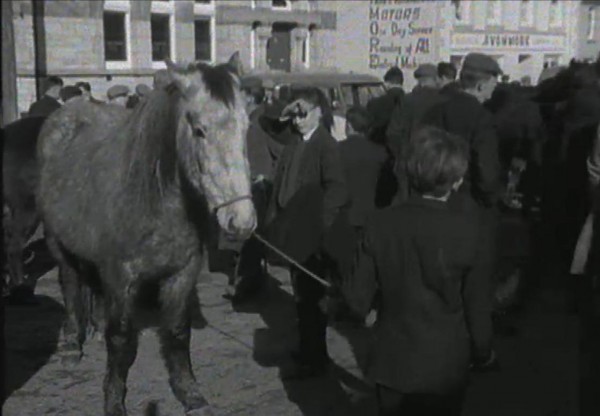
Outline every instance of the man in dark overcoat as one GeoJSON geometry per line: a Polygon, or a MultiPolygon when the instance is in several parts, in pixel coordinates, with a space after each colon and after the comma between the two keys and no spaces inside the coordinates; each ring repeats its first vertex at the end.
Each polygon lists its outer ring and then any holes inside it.
{"type": "Polygon", "coordinates": [[[414,75],[417,80],[418,84],[411,93],[407,94],[400,106],[396,106],[392,113],[388,127],[386,131],[387,145],[396,161],[395,166],[395,172],[398,182],[398,189],[396,197],[396,202],[401,202],[407,199],[408,193],[408,186],[406,176],[402,168],[406,149],[412,135],[419,126],[424,115],[430,109],[441,100],[437,83],[437,68],[431,64],[423,64],[416,69],[414,75]]]}
{"type": "Polygon", "coordinates": [[[63,80],[59,77],[51,76],[47,80],[47,88],[43,97],[31,105],[29,109],[28,116],[33,117],[47,117],[62,106],[59,100],[61,90],[64,84],[63,80]]]}
{"type": "MultiPolygon", "coordinates": [[[[322,92],[315,87],[297,90],[293,102],[284,109],[283,116],[291,121],[295,132],[292,143],[286,146],[280,160],[275,174],[273,190],[266,221],[269,227],[269,240],[313,273],[323,275],[324,269],[319,253],[319,246],[325,229],[331,226],[340,210],[347,202],[347,190],[338,145],[324,125],[322,119],[323,113],[327,111],[327,102],[322,92]]],[[[304,378],[323,374],[327,369],[329,361],[326,343],[326,333],[327,317],[318,305],[325,295],[325,287],[293,266],[291,274],[297,301],[299,340],[299,352],[294,356],[296,365],[291,372],[283,377],[304,378]]]]}
{"type": "Polygon", "coordinates": [[[385,133],[391,117],[393,109],[401,104],[404,94],[403,85],[404,77],[401,69],[397,67],[393,67],[388,70],[384,76],[384,80],[386,87],[386,93],[382,96],[371,99],[367,104],[367,109],[372,121],[372,126],[371,137],[375,142],[384,143],[385,139],[385,133]]]}
{"type": "Polygon", "coordinates": [[[486,100],[490,99],[497,84],[497,76],[503,72],[495,60],[487,55],[476,53],[471,53],[466,56],[461,70],[460,79],[461,88],[446,95],[445,100],[437,104],[424,115],[422,123],[441,128],[466,140],[469,145],[470,157],[469,167],[460,194],[467,195],[480,207],[489,208],[495,206],[500,193],[500,160],[498,150],[498,139],[491,114],[484,108],[483,104],[486,100]]]}
{"type": "Polygon", "coordinates": [[[323,248],[334,264],[340,276],[347,276],[351,267],[358,238],[361,234],[367,217],[376,209],[376,193],[377,185],[382,169],[387,158],[387,154],[384,147],[369,140],[368,133],[370,123],[368,111],[360,107],[351,107],[346,114],[346,131],[347,139],[340,143],[340,152],[349,196],[350,204],[337,218],[334,224],[324,237],[323,248]]]}

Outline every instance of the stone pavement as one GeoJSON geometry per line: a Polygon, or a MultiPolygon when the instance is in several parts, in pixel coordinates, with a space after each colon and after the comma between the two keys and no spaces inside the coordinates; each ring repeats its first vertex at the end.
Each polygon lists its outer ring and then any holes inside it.
{"type": "MultiPolygon", "coordinates": [[[[376,415],[372,386],[363,380],[355,355],[361,363],[368,346],[368,331],[349,326],[332,328],[328,332],[328,344],[336,365],[329,377],[310,381],[282,382],[279,377],[280,369],[289,364],[288,353],[295,345],[295,313],[288,274],[283,269],[272,267],[268,288],[257,301],[236,312],[223,296],[228,281],[223,274],[210,274],[197,284],[197,288],[205,323],[197,317],[192,337],[192,361],[196,375],[208,400],[215,406],[218,415],[237,416],[363,416],[376,415]]],[[[524,311],[512,318],[518,330],[518,336],[499,338],[496,343],[501,363],[500,372],[474,375],[467,398],[464,416],[577,416],[577,321],[563,312],[561,298],[552,291],[545,291],[535,297],[524,311]]],[[[83,361],[75,369],[66,369],[61,366],[55,351],[63,310],[56,274],[55,269],[39,280],[36,291],[43,303],[35,308],[7,307],[6,321],[8,398],[3,410],[4,416],[63,415],[97,416],[102,414],[102,380],[106,356],[103,345],[95,341],[87,342],[83,361]]],[[[127,404],[130,415],[141,415],[150,401],[158,401],[161,416],[182,415],[182,409],[169,390],[166,371],[159,354],[158,340],[152,329],[145,329],[141,335],[138,356],[130,372],[127,404]]]]}

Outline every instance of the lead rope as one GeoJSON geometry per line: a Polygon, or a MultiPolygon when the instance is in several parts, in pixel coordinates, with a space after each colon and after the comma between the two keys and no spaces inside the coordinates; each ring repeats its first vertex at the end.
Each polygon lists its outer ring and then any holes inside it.
{"type": "Polygon", "coordinates": [[[284,259],[321,284],[328,288],[332,287],[330,283],[309,270],[300,264],[295,260],[285,253],[273,245],[258,233],[254,232],[253,236],[267,247],[276,253],[284,259]]]}

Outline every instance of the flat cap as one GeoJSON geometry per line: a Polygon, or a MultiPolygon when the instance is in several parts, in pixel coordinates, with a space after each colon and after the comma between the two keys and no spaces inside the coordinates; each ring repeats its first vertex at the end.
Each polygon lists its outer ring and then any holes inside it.
{"type": "Polygon", "coordinates": [[[471,71],[476,72],[481,72],[489,74],[496,76],[503,74],[503,72],[497,62],[491,56],[480,53],[469,53],[464,60],[462,69],[471,71]]]}
{"type": "Polygon", "coordinates": [[[418,78],[433,77],[437,77],[437,68],[435,65],[431,64],[422,64],[415,70],[414,75],[414,77],[418,79],[418,78]]]}
{"type": "Polygon", "coordinates": [[[59,95],[63,102],[65,102],[74,97],[82,95],[82,91],[77,87],[72,85],[68,85],[68,86],[63,87],[60,91],[59,95]]]}
{"type": "Polygon", "coordinates": [[[136,94],[141,97],[144,97],[150,94],[152,90],[149,86],[143,83],[141,83],[136,85],[135,90],[136,94]]]}
{"type": "Polygon", "coordinates": [[[129,94],[130,90],[128,86],[118,84],[111,87],[107,90],[107,96],[109,99],[113,99],[122,96],[126,96],[129,94]]]}

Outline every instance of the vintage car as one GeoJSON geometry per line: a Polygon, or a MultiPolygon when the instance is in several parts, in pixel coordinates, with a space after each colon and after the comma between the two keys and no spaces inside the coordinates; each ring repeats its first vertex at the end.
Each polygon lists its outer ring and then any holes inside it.
{"type": "Polygon", "coordinates": [[[249,94],[266,89],[272,89],[275,98],[287,100],[292,94],[294,89],[306,86],[312,86],[320,88],[326,95],[329,100],[333,110],[335,123],[332,135],[338,140],[343,140],[345,136],[345,115],[348,108],[355,106],[365,106],[369,100],[385,93],[385,88],[381,79],[373,75],[352,73],[331,72],[269,72],[249,74],[242,77],[242,89],[249,94]]]}

